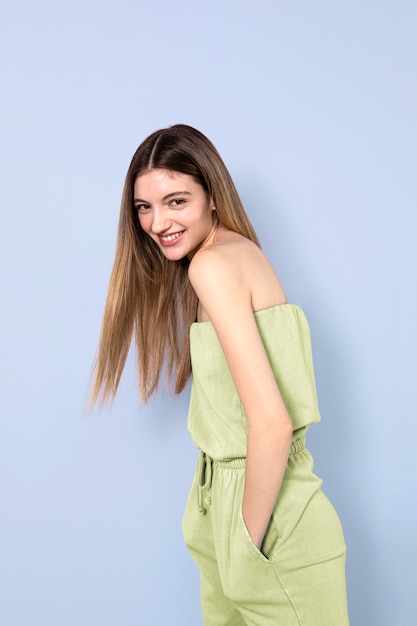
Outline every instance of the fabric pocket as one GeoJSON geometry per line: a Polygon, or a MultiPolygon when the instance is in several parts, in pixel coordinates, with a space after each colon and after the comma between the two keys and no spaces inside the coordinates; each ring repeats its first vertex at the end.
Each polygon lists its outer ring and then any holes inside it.
{"type": "Polygon", "coordinates": [[[242,509],[240,509],[239,514],[240,527],[246,544],[251,551],[258,559],[264,563],[270,563],[271,557],[278,540],[278,535],[273,518],[272,517],[269,523],[262,544],[261,549],[258,549],[251,537],[243,517],[242,509]]]}

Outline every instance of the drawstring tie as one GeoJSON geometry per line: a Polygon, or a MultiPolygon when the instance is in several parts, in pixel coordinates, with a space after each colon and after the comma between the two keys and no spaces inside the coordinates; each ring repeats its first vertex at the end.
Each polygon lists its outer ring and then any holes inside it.
{"type": "Polygon", "coordinates": [[[198,460],[197,477],[198,501],[199,513],[204,516],[207,512],[206,506],[211,506],[211,490],[213,466],[213,459],[205,453],[201,452],[198,460]]]}

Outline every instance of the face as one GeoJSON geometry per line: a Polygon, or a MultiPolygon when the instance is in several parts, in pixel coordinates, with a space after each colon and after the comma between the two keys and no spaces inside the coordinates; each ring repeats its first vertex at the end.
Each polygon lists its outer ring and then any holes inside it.
{"type": "Polygon", "coordinates": [[[182,259],[187,256],[191,258],[198,249],[212,242],[215,232],[214,212],[215,208],[212,200],[200,184],[192,176],[164,169],[153,169],[138,176],[134,185],[134,204],[138,214],[140,224],[145,233],[151,237],[157,244],[166,258],[173,261],[182,259]]]}

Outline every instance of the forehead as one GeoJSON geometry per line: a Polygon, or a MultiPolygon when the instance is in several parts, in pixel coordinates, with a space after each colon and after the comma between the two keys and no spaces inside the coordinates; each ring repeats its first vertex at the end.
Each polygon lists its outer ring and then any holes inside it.
{"type": "Polygon", "coordinates": [[[191,191],[200,185],[189,175],[166,169],[153,169],[144,172],[137,176],[134,185],[135,196],[146,194],[158,195],[173,192],[177,190],[182,191],[186,190],[191,191]]]}

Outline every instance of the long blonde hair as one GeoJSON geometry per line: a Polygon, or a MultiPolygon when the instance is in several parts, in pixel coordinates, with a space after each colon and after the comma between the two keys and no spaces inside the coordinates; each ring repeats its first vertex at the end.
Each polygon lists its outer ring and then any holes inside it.
{"type": "Polygon", "coordinates": [[[189,262],[187,258],[174,262],[166,259],[155,242],[142,230],[133,202],[133,189],[136,178],[145,171],[161,168],[192,176],[206,191],[213,200],[217,213],[218,224],[238,233],[259,244],[256,234],[245,212],[230,174],[213,144],[199,131],[187,125],[179,124],[154,132],[142,143],[134,154],[127,173],[122,197],[115,258],[106,300],[98,349],[94,366],[90,405],[112,401],[116,394],[133,336],[137,347],[137,363],[141,401],[146,402],[155,391],[164,371],[173,392],[181,393],[191,373],[189,330],[191,324],[196,318],[198,301],[187,274],[189,262]]]}

